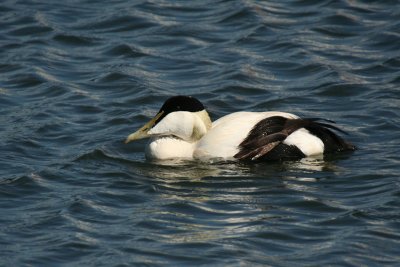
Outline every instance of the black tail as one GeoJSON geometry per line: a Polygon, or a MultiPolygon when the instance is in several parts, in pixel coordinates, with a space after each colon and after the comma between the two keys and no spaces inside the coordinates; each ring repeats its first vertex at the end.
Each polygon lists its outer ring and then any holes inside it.
{"type": "MultiPolygon", "coordinates": [[[[345,151],[355,151],[356,147],[339,136],[331,130],[334,130],[347,135],[346,132],[330,124],[318,122],[324,119],[307,119],[313,122],[308,126],[304,127],[312,134],[316,136],[322,140],[325,146],[324,153],[340,152],[345,151]]],[[[330,123],[334,123],[333,121],[329,121],[330,123]]]]}

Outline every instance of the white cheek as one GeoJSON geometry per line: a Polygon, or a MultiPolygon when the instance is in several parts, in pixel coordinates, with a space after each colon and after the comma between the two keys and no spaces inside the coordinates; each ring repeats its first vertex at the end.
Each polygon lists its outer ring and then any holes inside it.
{"type": "Polygon", "coordinates": [[[169,114],[165,117],[155,126],[147,133],[155,136],[161,136],[172,135],[176,136],[185,140],[189,140],[192,135],[193,129],[194,119],[193,115],[189,112],[179,111],[181,112],[174,112],[169,114]]]}

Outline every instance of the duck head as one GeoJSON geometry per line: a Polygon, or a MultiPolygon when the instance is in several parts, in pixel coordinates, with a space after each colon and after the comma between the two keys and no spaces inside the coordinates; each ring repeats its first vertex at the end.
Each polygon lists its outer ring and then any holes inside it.
{"type": "Polygon", "coordinates": [[[201,139],[208,131],[212,125],[210,118],[202,103],[196,98],[189,96],[175,96],[166,100],[165,102],[155,117],[135,132],[129,135],[126,140],[125,143],[145,138],[152,137],[171,136],[190,142],[195,142],[201,139]]]}

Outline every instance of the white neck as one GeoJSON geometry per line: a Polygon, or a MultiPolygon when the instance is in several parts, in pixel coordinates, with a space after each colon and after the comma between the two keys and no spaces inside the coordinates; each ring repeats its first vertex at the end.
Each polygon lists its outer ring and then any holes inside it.
{"type": "Polygon", "coordinates": [[[193,153],[197,143],[212,127],[212,122],[207,112],[205,110],[197,112],[188,112],[182,111],[170,113],[148,132],[152,136],[146,150],[146,157],[153,159],[187,158],[193,158],[193,153]]]}

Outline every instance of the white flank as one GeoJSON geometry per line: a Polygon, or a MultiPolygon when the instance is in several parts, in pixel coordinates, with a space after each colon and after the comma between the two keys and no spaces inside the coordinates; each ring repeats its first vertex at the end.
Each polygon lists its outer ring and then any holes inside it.
{"type": "Polygon", "coordinates": [[[238,148],[239,144],[243,141],[254,126],[260,121],[265,118],[273,116],[280,116],[288,118],[298,118],[295,115],[282,112],[236,112],[223,117],[214,122],[212,128],[198,143],[193,154],[195,158],[212,157],[232,158],[235,154],[239,152],[238,148]]]}
{"type": "Polygon", "coordinates": [[[324,144],[321,139],[313,135],[307,130],[303,128],[300,129],[294,132],[285,139],[283,143],[289,145],[294,145],[298,147],[306,156],[309,156],[321,154],[324,152],[324,144]]]}

